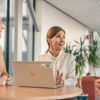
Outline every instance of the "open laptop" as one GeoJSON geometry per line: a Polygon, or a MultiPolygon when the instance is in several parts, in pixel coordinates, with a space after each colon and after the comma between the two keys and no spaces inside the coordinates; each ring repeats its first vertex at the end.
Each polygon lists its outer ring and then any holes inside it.
{"type": "Polygon", "coordinates": [[[35,87],[41,87],[52,88],[56,88],[62,86],[60,85],[56,85],[56,71],[54,66],[52,62],[29,62],[18,61],[16,62],[12,62],[13,64],[13,68],[15,80],[16,85],[18,86],[22,86],[35,87]]]}

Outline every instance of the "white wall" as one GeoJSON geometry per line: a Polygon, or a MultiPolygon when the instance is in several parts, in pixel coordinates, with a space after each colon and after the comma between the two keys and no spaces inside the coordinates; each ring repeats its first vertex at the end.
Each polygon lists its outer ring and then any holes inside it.
{"type": "Polygon", "coordinates": [[[86,28],[82,25],[70,18],[55,8],[51,6],[42,0],[43,1],[39,0],[36,0],[39,2],[37,2],[38,4],[37,4],[39,8],[39,4],[40,5],[40,11],[38,8],[37,13],[38,13],[38,11],[42,12],[40,13],[41,19],[41,23],[40,32],[38,33],[36,33],[35,40],[35,58],[40,55],[44,53],[45,53],[46,50],[48,46],[47,47],[46,39],[46,35],[49,28],[55,25],[57,26],[61,26],[66,32],[66,42],[72,41],[73,44],[73,40],[79,40],[81,36],[82,37],[84,38],[85,34],[88,34],[88,29],[86,28]],[[41,5],[40,3],[39,1],[42,1],[41,2],[41,5]],[[38,37],[39,36],[41,37],[38,37]]]}

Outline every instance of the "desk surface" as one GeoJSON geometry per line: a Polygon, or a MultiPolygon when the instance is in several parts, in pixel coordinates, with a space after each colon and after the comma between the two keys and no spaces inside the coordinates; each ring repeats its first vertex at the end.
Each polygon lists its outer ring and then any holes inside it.
{"type": "Polygon", "coordinates": [[[4,86],[0,86],[0,100],[34,100],[38,99],[38,100],[42,99],[42,100],[46,99],[44,100],[51,99],[59,99],[70,98],[78,96],[82,93],[82,90],[80,88],[74,87],[70,87],[66,86],[55,89],[41,88],[35,88],[21,87],[7,86],[8,87],[4,86]]]}

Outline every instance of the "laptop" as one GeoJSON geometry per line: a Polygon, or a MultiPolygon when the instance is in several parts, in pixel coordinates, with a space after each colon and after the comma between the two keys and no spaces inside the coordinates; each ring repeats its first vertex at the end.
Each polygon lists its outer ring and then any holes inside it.
{"type": "Polygon", "coordinates": [[[52,88],[56,88],[61,86],[62,85],[57,85],[56,82],[56,71],[53,63],[51,62],[36,62],[32,61],[32,62],[19,61],[15,61],[11,63],[13,64],[13,70],[15,79],[15,83],[17,86],[21,86],[34,87],[39,87],[52,88]]]}

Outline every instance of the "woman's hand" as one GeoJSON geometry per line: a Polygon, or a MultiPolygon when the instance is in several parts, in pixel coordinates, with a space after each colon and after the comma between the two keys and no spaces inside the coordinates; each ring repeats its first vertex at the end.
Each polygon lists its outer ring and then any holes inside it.
{"type": "Polygon", "coordinates": [[[0,78],[0,86],[2,86],[6,85],[7,76],[5,75],[1,77],[0,78]]]}
{"type": "Polygon", "coordinates": [[[59,71],[57,71],[57,76],[56,83],[58,84],[62,84],[63,86],[64,82],[62,78],[63,74],[61,74],[63,73],[59,74],[59,71]]]}
{"type": "Polygon", "coordinates": [[[2,75],[4,76],[0,77],[0,86],[11,85],[13,85],[13,82],[12,77],[6,75],[2,75]]]}
{"type": "Polygon", "coordinates": [[[13,85],[13,81],[11,76],[8,76],[7,79],[6,85],[13,85]]]}

